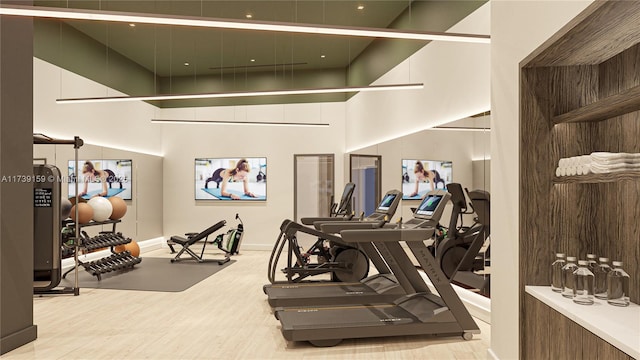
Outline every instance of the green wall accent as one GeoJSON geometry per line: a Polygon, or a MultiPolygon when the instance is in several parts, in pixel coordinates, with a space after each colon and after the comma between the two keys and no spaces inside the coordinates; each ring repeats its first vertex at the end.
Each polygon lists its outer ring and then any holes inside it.
{"type": "MultiPolygon", "coordinates": [[[[427,44],[425,41],[376,39],[352,62],[347,72],[348,78],[347,82],[348,86],[367,86],[427,44]]],[[[405,10],[389,27],[396,29],[412,29],[416,30],[444,32],[484,4],[487,0],[459,1],[413,1],[410,9],[405,10]]]]}
{"type": "MultiPolygon", "coordinates": [[[[322,87],[367,86],[428,43],[424,41],[376,39],[344,69],[337,68],[275,73],[271,71],[205,76],[160,77],[126,57],[63,22],[54,20],[36,19],[34,23],[34,56],[77,74],[129,95],[196,93],[208,91],[232,91],[322,87]]],[[[488,1],[486,0],[456,1],[413,1],[410,8],[406,10],[391,24],[390,28],[403,29],[417,29],[431,31],[445,31],[488,1]]],[[[338,94],[308,95],[168,101],[150,102],[162,108],[290,103],[345,101],[356,93],[338,94]]]]}
{"type": "Polygon", "coordinates": [[[34,19],[34,56],[40,59],[119,91],[132,95],[145,95],[154,93],[154,76],[152,72],[135,63],[129,59],[62,22],[54,20],[42,19],[34,19]]]}

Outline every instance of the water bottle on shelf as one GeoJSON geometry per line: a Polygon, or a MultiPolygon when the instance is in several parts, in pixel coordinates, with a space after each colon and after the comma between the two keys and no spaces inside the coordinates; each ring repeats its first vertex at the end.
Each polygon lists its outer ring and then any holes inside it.
{"type": "Polygon", "coordinates": [[[562,292],[562,296],[572,299],[573,295],[574,280],[573,273],[577,268],[576,261],[576,257],[568,256],[567,259],[567,263],[563,266],[562,271],[562,281],[563,287],[562,292]]]}
{"type": "Polygon", "coordinates": [[[573,286],[573,301],[578,304],[585,305],[590,305],[594,304],[594,275],[588,268],[589,264],[589,260],[578,260],[578,267],[573,274],[574,281],[573,286]]]}
{"type": "Polygon", "coordinates": [[[597,256],[594,254],[588,254],[586,255],[588,263],[588,265],[587,266],[592,273],[594,273],[595,268],[598,266],[597,256]]]}
{"type": "Polygon", "coordinates": [[[629,293],[630,277],[622,268],[623,263],[620,261],[613,261],[612,263],[614,268],[609,273],[607,277],[607,302],[612,305],[619,306],[629,306],[630,302],[629,293]]]}
{"type": "Polygon", "coordinates": [[[566,257],[564,253],[556,253],[556,260],[552,263],[551,268],[552,266],[551,273],[552,271],[551,280],[551,287],[552,291],[560,293],[563,289],[562,274],[562,267],[566,264],[565,257],[566,257]]]}
{"type": "Polygon", "coordinates": [[[609,265],[609,259],[604,257],[599,257],[599,264],[594,271],[595,284],[594,285],[594,294],[597,299],[607,300],[607,277],[612,268],[609,265]]]}

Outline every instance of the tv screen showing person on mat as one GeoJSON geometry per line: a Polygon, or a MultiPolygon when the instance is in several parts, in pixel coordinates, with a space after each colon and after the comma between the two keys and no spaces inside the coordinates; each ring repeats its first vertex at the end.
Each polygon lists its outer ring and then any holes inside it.
{"type": "MultiPolygon", "coordinates": [[[[131,186],[132,182],[132,159],[91,159],[89,160],[78,160],[79,168],[78,175],[79,181],[78,186],[79,196],[86,199],[98,196],[109,197],[117,195],[125,200],[132,200],[132,194],[131,186]]],[[[68,160],[69,183],[68,193],[69,197],[75,197],[75,181],[76,177],[75,164],[75,160],[68,160]]]]}
{"type": "Polygon", "coordinates": [[[266,157],[246,157],[242,158],[195,158],[195,200],[237,200],[266,201],[266,195],[267,167],[266,157]]]}
{"type": "Polygon", "coordinates": [[[421,200],[427,192],[437,189],[446,189],[446,185],[452,182],[452,161],[404,159],[402,161],[402,184],[403,200],[421,200]]]}

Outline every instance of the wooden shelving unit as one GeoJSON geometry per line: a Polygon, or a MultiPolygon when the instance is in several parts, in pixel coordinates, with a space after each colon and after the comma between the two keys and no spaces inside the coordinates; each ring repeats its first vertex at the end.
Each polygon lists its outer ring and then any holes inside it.
{"type": "MultiPolygon", "coordinates": [[[[525,291],[525,287],[550,286],[550,265],[557,251],[582,258],[591,253],[624,262],[624,267],[631,277],[631,302],[640,304],[640,205],[640,171],[628,171],[610,174],[592,174],[580,176],[556,177],[555,172],[559,159],[598,151],[640,153],[640,26],[640,1],[596,1],[520,63],[520,232],[520,357],[527,359],[593,358],[630,359],[635,352],[611,340],[617,336],[626,336],[619,329],[599,335],[587,326],[582,308],[576,312],[558,312],[558,305],[544,296],[535,296],[525,291]]],[[[634,316],[635,307],[620,310],[634,316]]],[[[584,312],[597,312],[601,307],[593,306],[584,312]]]]}

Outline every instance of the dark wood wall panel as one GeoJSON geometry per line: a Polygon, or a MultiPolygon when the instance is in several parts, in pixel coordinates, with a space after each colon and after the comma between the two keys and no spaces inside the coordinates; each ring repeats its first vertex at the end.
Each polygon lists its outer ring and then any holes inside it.
{"type": "Polygon", "coordinates": [[[601,63],[598,67],[598,71],[600,75],[599,88],[600,98],[611,96],[636,86],[640,85],[640,44],[636,44],[623,52],[601,63]]]}
{"type": "Polygon", "coordinates": [[[520,280],[527,279],[528,284],[540,285],[547,284],[549,277],[549,271],[548,266],[539,266],[549,262],[552,241],[548,227],[539,224],[549,224],[551,220],[550,202],[544,200],[549,198],[552,185],[549,181],[549,174],[555,171],[555,166],[550,157],[551,126],[549,122],[544,120],[549,118],[549,105],[548,98],[539,95],[548,91],[549,83],[549,71],[543,71],[522,72],[522,79],[521,97],[528,99],[522,103],[521,116],[536,120],[521,124],[521,152],[520,175],[521,179],[520,238],[525,245],[520,247],[521,257],[528,260],[520,264],[520,280]]]}
{"type": "Polygon", "coordinates": [[[557,178],[554,173],[560,158],[585,155],[598,151],[640,153],[640,26],[640,1],[597,1],[589,7],[521,63],[520,97],[520,302],[522,356],[528,359],[556,359],[573,358],[624,359],[628,357],[610,344],[559,314],[524,294],[524,285],[549,285],[551,263],[557,251],[583,259],[590,253],[622,261],[631,278],[630,297],[632,302],[640,303],[640,176],[640,171],[629,171],[621,173],[557,178]],[[539,347],[549,347],[549,352],[539,347]]]}
{"type": "Polygon", "coordinates": [[[549,318],[551,309],[530,295],[526,295],[524,300],[528,309],[523,322],[527,336],[525,337],[521,353],[524,359],[550,359],[549,318]]]}

